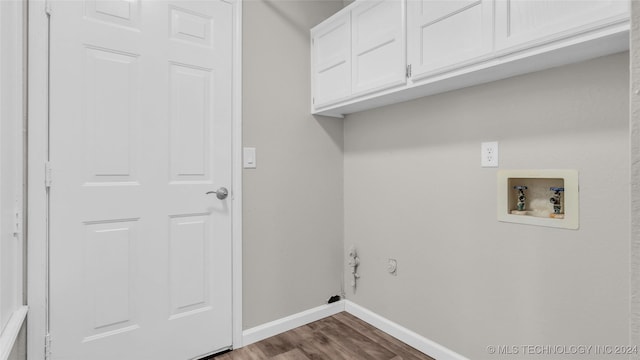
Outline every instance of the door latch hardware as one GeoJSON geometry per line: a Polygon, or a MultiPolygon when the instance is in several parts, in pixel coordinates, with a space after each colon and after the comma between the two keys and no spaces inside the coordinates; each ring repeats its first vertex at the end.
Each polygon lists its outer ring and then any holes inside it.
{"type": "Polygon", "coordinates": [[[219,200],[223,200],[226,199],[229,193],[227,188],[223,187],[220,187],[218,190],[214,191],[209,191],[205,194],[216,194],[216,196],[219,200]]]}

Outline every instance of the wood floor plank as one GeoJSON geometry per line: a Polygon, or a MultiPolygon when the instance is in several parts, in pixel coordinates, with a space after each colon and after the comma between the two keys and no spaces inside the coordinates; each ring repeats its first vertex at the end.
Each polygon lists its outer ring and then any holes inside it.
{"type": "Polygon", "coordinates": [[[377,343],[394,353],[401,356],[405,360],[434,360],[434,359],[412,347],[399,341],[393,337],[374,327],[360,319],[346,312],[342,312],[333,316],[337,320],[345,323],[352,327],[368,338],[372,341],[377,343]]]}
{"type": "Polygon", "coordinates": [[[213,358],[213,360],[434,360],[434,359],[405,344],[363,321],[345,312],[322,319],[250,345],[213,358]]]}
{"type": "Polygon", "coordinates": [[[271,359],[273,360],[310,360],[301,350],[296,348],[285,353],[276,356],[271,359]]]}
{"type": "Polygon", "coordinates": [[[214,357],[214,360],[263,360],[270,358],[262,352],[258,347],[253,345],[249,345],[249,346],[238,349],[220,356],[214,357]]]}
{"type": "Polygon", "coordinates": [[[371,333],[376,334],[375,338],[382,339],[387,339],[384,346],[388,346],[393,351],[400,355],[402,355],[405,360],[435,360],[435,358],[431,357],[416,349],[410,346],[403,343],[384,332],[378,329],[373,329],[371,333]],[[402,343],[402,346],[399,346],[398,343],[402,343]]]}
{"type": "Polygon", "coordinates": [[[288,338],[287,332],[267,339],[270,341],[261,341],[254,344],[266,355],[271,357],[287,352],[296,348],[296,344],[291,342],[288,338]]]}
{"type": "Polygon", "coordinates": [[[357,353],[362,360],[387,360],[392,359],[395,355],[394,353],[374,342],[355,329],[335,319],[329,318],[331,321],[325,330],[328,337],[348,348],[353,349],[357,349],[357,353]]]}
{"type": "Polygon", "coordinates": [[[302,326],[291,331],[302,340],[299,342],[299,348],[306,354],[309,359],[314,360],[334,359],[339,360],[347,360],[350,358],[344,354],[332,344],[331,340],[326,337],[323,333],[306,326],[302,326]]]}
{"type": "Polygon", "coordinates": [[[363,357],[358,349],[351,346],[347,343],[338,339],[330,334],[331,330],[329,318],[320,320],[319,327],[315,329],[312,333],[315,339],[322,338],[325,345],[321,345],[322,343],[313,341],[313,344],[325,355],[324,359],[346,359],[371,360],[363,357]]]}

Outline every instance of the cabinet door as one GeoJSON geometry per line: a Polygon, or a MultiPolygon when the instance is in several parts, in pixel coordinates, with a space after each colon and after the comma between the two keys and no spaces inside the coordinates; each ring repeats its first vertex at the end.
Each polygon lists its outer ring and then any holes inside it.
{"type": "Polygon", "coordinates": [[[496,0],[496,49],[500,50],[520,45],[524,46],[528,44],[542,43],[569,36],[608,24],[616,19],[624,19],[628,14],[629,2],[625,0],[539,0],[535,1],[525,0],[496,0]]]}
{"type": "Polygon", "coordinates": [[[361,94],[389,87],[406,83],[405,69],[406,65],[403,34],[404,24],[404,2],[400,0],[376,0],[374,1],[362,1],[361,5],[354,8],[351,13],[352,27],[352,89],[354,95],[361,94]]]}
{"type": "Polygon", "coordinates": [[[350,16],[347,12],[340,16],[324,22],[313,29],[311,33],[312,39],[312,79],[314,88],[313,103],[315,108],[332,104],[346,98],[351,94],[351,42],[350,16]]]}
{"type": "Polygon", "coordinates": [[[493,0],[407,0],[407,35],[408,61],[411,66],[412,79],[416,79],[427,75],[452,69],[461,64],[491,52],[493,47],[493,0]]]}

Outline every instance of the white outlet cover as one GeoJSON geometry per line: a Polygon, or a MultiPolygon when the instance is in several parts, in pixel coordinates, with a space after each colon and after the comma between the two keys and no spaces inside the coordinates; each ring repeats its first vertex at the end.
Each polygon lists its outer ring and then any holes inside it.
{"type": "Polygon", "coordinates": [[[481,167],[499,167],[499,151],[498,142],[482,142],[481,145],[481,167]]]}

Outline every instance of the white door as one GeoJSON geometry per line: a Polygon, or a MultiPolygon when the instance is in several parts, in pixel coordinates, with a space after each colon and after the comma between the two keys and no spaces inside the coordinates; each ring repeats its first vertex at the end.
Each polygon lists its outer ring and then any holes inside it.
{"type": "Polygon", "coordinates": [[[416,80],[422,77],[449,70],[461,65],[465,62],[489,53],[493,48],[493,0],[407,0],[407,35],[408,61],[411,65],[412,79],[416,80]]]}
{"type": "Polygon", "coordinates": [[[363,2],[351,11],[352,31],[352,95],[358,95],[406,83],[405,68],[406,64],[405,57],[405,49],[403,37],[404,31],[404,2],[399,0],[378,0],[363,2]]]}
{"type": "Polygon", "coordinates": [[[50,322],[52,359],[125,360],[129,359],[182,360],[197,358],[232,346],[231,299],[231,200],[204,193],[231,185],[232,31],[233,4],[218,0],[185,1],[95,0],[53,1],[51,14],[50,161],[53,175],[50,193],[50,322]]]}

